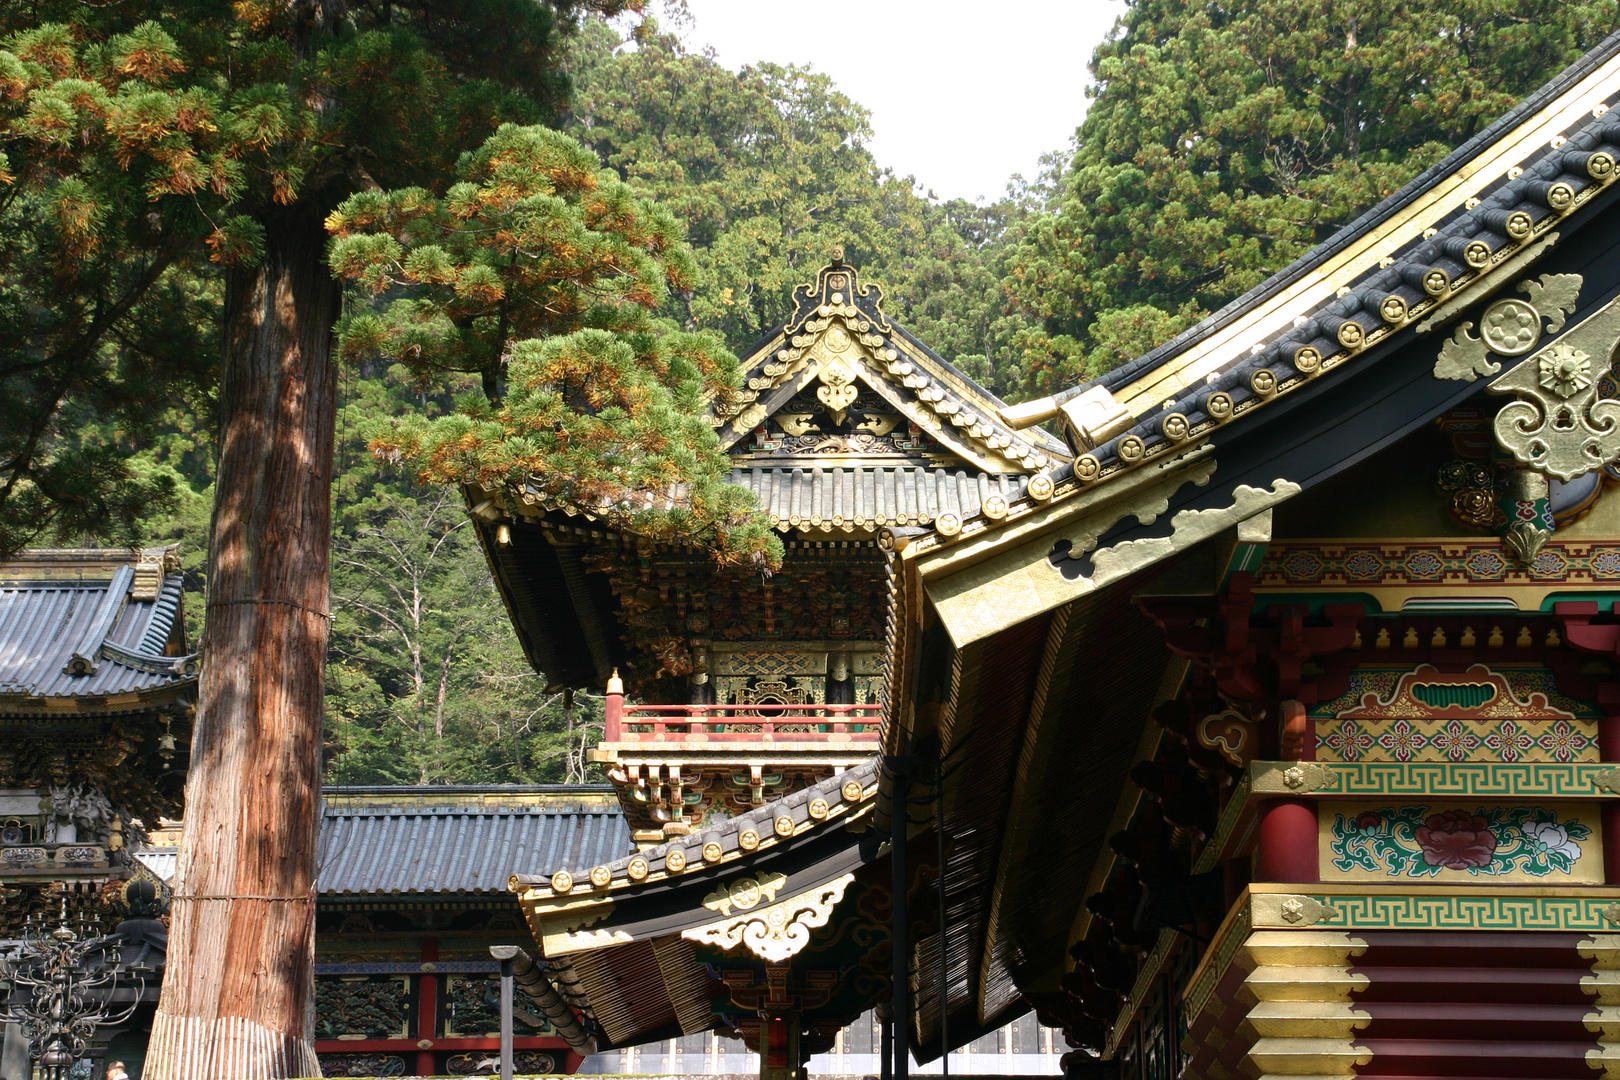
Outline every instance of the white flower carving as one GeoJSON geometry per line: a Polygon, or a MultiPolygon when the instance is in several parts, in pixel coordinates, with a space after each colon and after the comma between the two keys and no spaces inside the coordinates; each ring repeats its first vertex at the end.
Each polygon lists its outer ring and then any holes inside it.
{"type": "Polygon", "coordinates": [[[1526,823],[1523,827],[1523,832],[1527,841],[1544,849],[1550,853],[1562,854],[1572,861],[1581,858],[1581,848],[1576,842],[1570,839],[1564,826],[1551,822],[1526,823]]]}
{"type": "Polygon", "coordinates": [[[1562,398],[1567,398],[1591,385],[1591,365],[1589,355],[1564,343],[1559,343],[1539,356],[1539,381],[1541,386],[1562,398]]]}

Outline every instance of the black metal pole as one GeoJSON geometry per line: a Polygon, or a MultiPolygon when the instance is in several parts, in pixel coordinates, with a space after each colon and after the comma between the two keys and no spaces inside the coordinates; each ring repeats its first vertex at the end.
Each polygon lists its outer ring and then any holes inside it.
{"type": "Polygon", "coordinates": [[[512,1080],[514,1067],[513,1040],[513,1012],[514,958],[517,950],[513,947],[492,947],[491,952],[500,962],[500,990],[499,1073],[501,1080],[512,1080]]]}
{"type": "Polygon", "coordinates": [[[880,1028],[880,1080],[892,1080],[893,1054],[893,1030],[892,1009],[879,1012],[880,1028]]]}
{"type": "Polygon", "coordinates": [[[948,1080],[950,1073],[949,1056],[948,1015],[949,1007],[948,940],[945,865],[946,848],[945,837],[945,817],[943,803],[943,760],[941,758],[936,781],[936,823],[938,866],[939,949],[940,957],[940,1036],[942,1077],[948,1080]]]}
{"type": "Polygon", "coordinates": [[[894,785],[891,841],[893,962],[892,981],[893,1067],[891,1080],[906,1080],[909,1072],[909,928],[907,914],[907,844],[909,775],[897,772],[894,785]]]}

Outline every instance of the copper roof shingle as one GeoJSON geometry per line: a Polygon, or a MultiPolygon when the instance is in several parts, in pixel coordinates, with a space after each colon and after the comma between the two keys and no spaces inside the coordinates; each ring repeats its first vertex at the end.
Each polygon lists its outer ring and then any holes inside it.
{"type": "Polygon", "coordinates": [[[196,681],[196,657],[167,655],[181,610],[182,578],[178,573],[164,573],[162,553],[41,551],[27,553],[0,568],[0,696],[39,698],[86,698],[129,694],[196,681]]]}
{"type": "Polygon", "coordinates": [[[1014,474],[984,474],[973,468],[942,469],[919,466],[891,467],[817,467],[733,469],[729,481],[749,489],[775,526],[848,530],[886,526],[925,525],[947,511],[966,517],[979,514],[987,496],[998,493],[1010,503],[1024,495],[1028,477],[1014,474]]]}
{"type": "MultiPolygon", "coordinates": [[[[403,796],[428,789],[400,789],[402,798],[389,805],[332,805],[330,796],[346,789],[330,789],[321,829],[318,886],[321,895],[469,893],[505,893],[510,875],[540,866],[587,866],[620,858],[633,850],[629,832],[609,787],[557,788],[557,798],[530,805],[499,805],[498,789],[476,789],[486,794],[473,805],[456,806],[453,799],[437,798],[438,805],[411,806],[403,796]],[[567,801],[569,792],[589,792],[594,798],[567,801]]],[[[512,788],[514,795],[544,790],[540,788],[512,788]]],[[[387,789],[348,789],[374,793],[387,789]]]]}

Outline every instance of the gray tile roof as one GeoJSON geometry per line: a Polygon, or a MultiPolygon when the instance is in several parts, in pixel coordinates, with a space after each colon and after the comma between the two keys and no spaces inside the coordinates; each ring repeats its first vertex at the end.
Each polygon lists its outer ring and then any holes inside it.
{"type": "Polygon", "coordinates": [[[182,577],[163,573],[162,553],[31,551],[0,569],[0,696],[75,698],[120,695],[195,682],[197,671],[195,656],[164,656],[181,611],[182,577]]]}
{"type": "Polygon", "coordinates": [[[1011,474],[984,474],[975,469],[941,469],[918,466],[897,467],[848,467],[750,468],[732,470],[729,480],[752,491],[759,505],[778,527],[819,528],[826,531],[888,526],[929,525],[940,513],[953,512],[965,518],[979,514],[986,497],[996,492],[1010,503],[1024,495],[1028,477],[1011,474]]]}
{"type": "Polygon", "coordinates": [[[620,858],[633,850],[629,830],[618,807],[600,799],[570,804],[564,800],[538,805],[326,806],[321,833],[318,886],[322,895],[469,893],[504,893],[513,872],[532,873],[537,867],[590,866],[620,858]]]}

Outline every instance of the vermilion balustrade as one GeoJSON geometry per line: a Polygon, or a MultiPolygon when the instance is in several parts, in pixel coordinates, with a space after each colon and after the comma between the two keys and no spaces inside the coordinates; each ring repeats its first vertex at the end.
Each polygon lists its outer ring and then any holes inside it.
{"type": "Polygon", "coordinates": [[[626,705],[623,693],[610,690],[606,697],[605,741],[621,742],[627,734],[638,741],[697,742],[692,736],[703,735],[702,743],[778,741],[809,742],[833,740],[877,743],[883,709],[877,704],[804,704],[626,705]],[[798,730],[781,730],[790,725],[798,730]]]}

